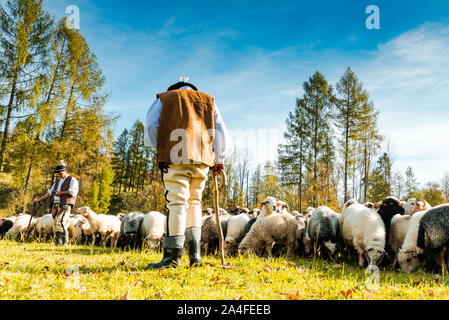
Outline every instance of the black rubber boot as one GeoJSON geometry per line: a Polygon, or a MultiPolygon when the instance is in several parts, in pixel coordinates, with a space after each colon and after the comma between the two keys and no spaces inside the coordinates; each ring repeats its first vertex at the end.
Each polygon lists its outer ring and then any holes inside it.
{"type": "Polygon", "coordinates": [[[69,233],[67,230],[65,233],[61,233],[61,246],[68,246],[69,233]]]}
{"type": "Polygon", "coordinates": [[[61,246],[63,242],[62,241],[62,237],[61,239],[62,233],[60,232],[55,232],[55,245],[57,246],[61,246]]]}
{"type": "Polygon", "coordinates": [[[184,236],[179,236],[167,237],[163,236],[163,256],[162,260],[158,263],[151,263],[146,267],[149,269],[171,268],[175,268],[179,266],[181,262],[181,260],[185,238],[184,236]]]}
{"type": "Polygon", "coordinates": [[[203,265],[201,257],[201,248],[200,244],[201,238],[201,228],[188,228],[185,233],[189,256],[190,262],[190,267],[199,267],[203,265]]]}

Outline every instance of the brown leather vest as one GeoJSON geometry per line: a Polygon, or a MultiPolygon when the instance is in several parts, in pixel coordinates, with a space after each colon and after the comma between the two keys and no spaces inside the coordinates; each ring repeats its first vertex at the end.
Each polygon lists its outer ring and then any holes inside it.
{"type": "MultiPolygon", "coordinates": [[[[72,197],[71,195],[61,195],[60,198],[60,204],[63,205],[68,205],[75,206],[76,202],[76,197],[72,197]]],[[[72,176],[67,176],[67,177],[61,186],[61,192],[64,191],[69,191],[70,185],[71,179],[72,181],[72,176]]],[[[61,180],[61,179],[56,182],[54,191],[55,193],[58,185],[61,180]]],[[[54,196],[51,196],[51,205],[53,205],[54,200],[54,196]]]]}
{"type": "Polygon", "coordinates": [[[174,163],[205,164],[211,167],[215,165],[215,154],[213,148],[213,142],[215,138],[214,107],[214,101],[212,97],[205,93],[192,90],[173,90],[158,95],[162,103],[162,109],[159,123],[157,153],[157,163],[163,163],[170,164],[174,163]]]}

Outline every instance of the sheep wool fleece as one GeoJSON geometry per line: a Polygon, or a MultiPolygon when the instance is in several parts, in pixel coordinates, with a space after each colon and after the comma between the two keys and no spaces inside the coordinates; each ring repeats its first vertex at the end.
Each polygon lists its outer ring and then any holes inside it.
{"type": "Polygon", "coordinates": [[[166,192],[166,196],[168,213],[167,220],[167,236],[184,236],[186,229],[197,228],[201,228],[202,213],[201,204],[202,194],[204,190],[208,175],[209,170],[209,166],[202,164],[170,164],[167,173],[163,173],[163,179],[166,192]]]}
{"type": "Polygon", "coordinates": [[[71,206],[67,205],[63,205],[60,212],[54,219],[54,224],[55,232],[60,232],[65,233],[68,229],[70,225],[70,220],[71,206]]]}

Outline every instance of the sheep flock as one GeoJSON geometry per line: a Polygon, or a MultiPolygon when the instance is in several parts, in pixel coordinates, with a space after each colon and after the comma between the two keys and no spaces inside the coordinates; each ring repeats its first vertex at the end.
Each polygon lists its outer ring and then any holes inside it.
{"type": "MultiPolygon", "coordinates": [[[[261,257],[285,256],[289,258],[296,256],[304,258],[313,257],[327,260],[344,261],[357,264],[361,268],[377,266],[394,269],[399,268],[406,273],[411,273],[421,268],[431,272],[448,272],[449,256],[449,216],[449,203],[431,207],[424,199],[411,199],[405,202],[393,197],[389,197],[377,203],[359,203],[355,200],[350,200],[344,204],[342,212],[338,213],[328,207],[308,208],[304,212],[290,211],[287,203],[269,196],[260,204],[260,208],[251,209],[239,207],[229,212],[221,208],[219,214],[225,241],[224,246],[226,256],[252,254],[261,257]]],[[[155,211],[145,214],[141,212],[121,213],[114,215],[97,214],[88,207],[83,207],[75,209],[70,218],[69,234],[70,243],[80,245],[85,244],[116,247],[126,250],[136,250],[144,248],[159,250],[166,230],[166,215],[155,211]]],[[[29,230],[30,216],[25,213],[15,217],[0,220],[0,238],[24,240],[25,234],[29,231],[29,238],[38,241],[51,241],[54,236],[54,220],[50,214],[32,218],[29,230]]],[[[216,218],[212,209],[208,208],[203,211],[201,245],[203,254],[218,254],[219,237],[216,227],[216,218]]]]}

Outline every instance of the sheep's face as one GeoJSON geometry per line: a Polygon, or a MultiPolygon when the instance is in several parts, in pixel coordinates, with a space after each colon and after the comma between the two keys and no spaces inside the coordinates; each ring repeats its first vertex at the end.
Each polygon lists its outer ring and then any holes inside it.
{"type": "Polygon", "coordinates": [[[343,207],[343,211],[349,207],[350,206],[354,204],[358,203],[355,199],[351,199],[349,200],[345,203],[343,207]]]}
{"type": "Polygon", "coordinates": [[[423,211],[427,209],[427,204],[425,200],[421,199],[411,198],[413,199],[409,199],[403,206],[405,212],[403,213],[406,215],[412,215],[417,212],[423,211]]]}
{"type": "Polygon", "coordinates": [[[385,250],[378,248],[368,248],[364,253],[366,259],[369,265],[372,265],[377,266],[382,262],[385,252],[385,250]]]}
{"type": "Polygon", "coordinates": [[[152,238],[148,239],[148,245],[150,250],[155,249],[159,247],[162,241],[162,238],[160,237],[150,237],[152,238]]]}
{"type": "Polygon", "coordinates": [[[312,213],[316,210],[314,208],[310,207],[304,211],[303,210],[303,214],[302,212],[303,216],[307,218],[307,219],[311,217],[312,213]]]}
{"type": "Polygon", "coordinates": [[[213,209],[209,208],[208,208],[204,210],[204,214],[207,216],[209,216],[213,215],[213,209]]]}
{"type": "Polygon", "coordinates": [[[226,254],[226,255],[230,256],[231,255],[235,255],[238,251],[238,243],[233,239],[226,239],[224,245],[224,250],[226,254]]]}
{"type": "Polygon", "coordinates": [[[276,207],[276,211],[279,213],[286,213],[288,212],[288,208],[289,208],[287,203],[283,201],[279,200],[278,202],[277,200],[276,207]]]}
{"type": "Polygon", "coordinates": [[[337,252],[337,245],[334,243],[330,241],[328,241],[324,243],[325,246],[329,252],[332,257],[334,257],[337,252]]]}
{"type": "Polygon", "coordinates": [[[374,203],[368,202],[364,204],[367,208],[374,209],[375,209],[375,207],[374,203]]]}
{"type": "Polygon", "coordinates": [[[88,207],[87,206],[79,208],[75,211],[85,217],[89,216],[89,212],[92,210],[88,207]]]}
{"type": "Polygon", "coordinates": [[[415,250],[400,250],[400,251],[398,255],[398,261],[401,268],[403,272],[409,274],[415,272],[418,268],[420,266],[420,262],[418,254],[415,250]]]}
{"type": "Polygon", "coordinates": [[[250,218],[257,218],[258,215],[260,211],[260,209],[253,209],[249,214],[250,218]]]}
{"type": "Polygon", "coordinates": [[[403,215],[405,211],[403,206],[402,205],[401,201],[394,197],[389,197],[382,201],[378,204],[380,208],[379,207],[378,213],[383,217],[392,217],[397,214],[403,215]]]}
{"type": "Polygon", "coordinates": [[[263,207],[264,207],[267,212],[267,213],[271,213],[277,210],[277,204],[276,199],[272,197],[269,197],[266,199],[261,203],[263,207]]]}
{"type": "Polygon", "coordinates": [[[248,247],[243,243],[241,243],[238,247],[238,253],[241,255],[243,255],[248,252],[249,248],[250,247],[248,247]]]}
{"type": "Polygon", "coordinates": [[[311,254],[313,249],[313,244],[312,240],[308,237],[304,237],[303,239],[304,251],[307,256],[311,254]]]}

